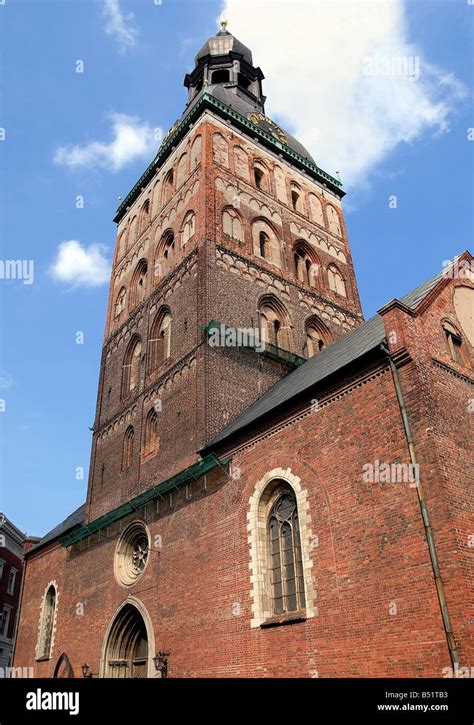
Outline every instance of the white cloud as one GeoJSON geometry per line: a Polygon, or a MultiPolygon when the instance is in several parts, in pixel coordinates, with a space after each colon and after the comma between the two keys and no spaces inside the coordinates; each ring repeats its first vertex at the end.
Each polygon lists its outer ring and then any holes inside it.
{"type": "Polygon", "coordinates": [[[71,284],[75,286],[99,286],[108,282],[110,274],[110,264],[105,255],[105,246],[98,244],[92,244],[86,247],[76,240],[70,240],[59,243],[56,257],[50,268],[51,275],[58,281],[71,284]]]}
{"type": "Polygon", "coordinates": [[[112,140],[108,143],[97,141],[90,142],[82,146],[78,145],[61,146],[56,149],[53,159],[54,163],[72,168],[103,168],[115,172],[139,158],[147,157],[156,150],[157,145],[161,138],[161,129],[152,129],[147,122],[142,122],[135,116],[115,113],[111,113],[110,117],[112,121],[112,140]]]}
{"type": "Polygon", "coordinates": [[[123,52],[135,46],[138,30],[133,23],[134,17],[133,13],[124,14],[121,8],[118,0],[103,0],[103,15],[106,21],[105,28],[106,34],[112,36],[118,44],[121,51],[123,52]]]}
{"type": "Polygon", "coordinates": [[[374,0],[370,2],[341,0],[314,0],[296,1],[261,0],[252,3],[251,13],[248,0],[224,0],[223,8],[231,32],[252,49],[255,64],[260,65],[265,75],[265,92],[268,96],[267,113],[280,118],[312,154],[319,166],[333,174],[339,170],[346,186],[364,183],[375,168],[401,142],[413,142],[428,130],[434,135],[448,131],[450,117],[460,99],[467,95],[464,87],[454,76],[436,67],[425,58],[417,45],[409,40],[403,0],[374,0]],[[408,64],[408,72],[403,75],[392,72],[408,64]],[[393,75],[379,74],[388,63],[393,75]],[[416,81],[418,63],[419,77],[416,81]]]}

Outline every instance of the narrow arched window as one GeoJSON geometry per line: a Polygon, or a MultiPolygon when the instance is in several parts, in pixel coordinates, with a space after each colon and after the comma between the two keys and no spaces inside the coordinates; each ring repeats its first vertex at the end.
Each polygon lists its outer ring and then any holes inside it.
{"type": "Polygon", "coordinates": [[[126,288],[122,287],[119,292],[116,299],[114,313],[115,318],[119,317],[125,309],[126,305],[126,288]]]}
{"type": "Polygon", "coordinates": [[[315,316],[313,316],[305,323],[305,332],[306,338],[304,352],[309,358],[315,355],[325,348],[332,340],[330,332],[321,320],[315,316]]]}
{"type": "Polygon", "coordinates": [[[255,187],[263,191],[268,191],[268,185],[267,170],[264,164],[255,160],[253,168],[255,187]]]}
{"type": "Polygon", "coordinates": [[[332,205],[328,204],[326,207],[326,212],[328,220],[328,223],[330,231],[339,236],[342,236],[340,222],[338,213],[332,205]]]}
{"type": "Polygon", "coordinates": [[[147,275],[148,267],[146,259],[142,259],[137,265],[131,280],[130,299],[130,309],[132,309],[142,302],[146,296],[147,282],[147,275]]]}
{"type": "Polygon", "coordinates": [[[319,261],[314,251],[306,241],[300,240],[295,244],[294,251],[294,269],[295,275],[299,281],[308,286],[316,286],[317,279],[319,271],[319,261]]]}
{"type": "Polygon", "coordinates": [[[346,297],[346,288],[344,279],[338,268],[331,264],[328,268],[328,280],[330,289],[340,295],[346,297]]]}
{"type": "Polygon", "coordinates": [[[169,358],[171,353],[171,326],[172,320],[171,315],[168,309],[164,308],[157,313],[150,332],[149,349],[149,372],[152,372],[161,366],[165,360],[169,358]]]}
{"type": "Polygon", "coordinates": [[[139,229],[139,236],[145,229],[149,225],[150,216],[150,203],[148,198],[144,203],[140,212],[139,229]]]}
{"type": "Polygon", "coordinates": [[[121,395],[122,399],[126,397],[138,387],[140,378],[141,352],[141,340],[136,334],[130,342],[125,353],[122,368],[121,395]]]}
{"type": "Polygon", "coordinates": [[[259,234],[259,248],[260,256],[267,260],[271,260],[271,246],[269,236],[265,232],[261,231],[259,234]]]}
{"type": "Polygon", "coordinates": [[[182,233],[182,245],[184,246],[194,234],[195,230],[195,214],[191,211],[186,215],[183,226],[182,233]]]}
{"type": "Polygon", "coordinates": [[[259,309],[260,332],[264,342],[283,349],[289,349],[289,322],[288,315],[284,306],[274,295],[269,295],[264,297],[260,304],[259,309]]]}
{"type": "Polygon", "coordinates": [[[134,434],[134,430],[133,426],[129,426],[126,431],[124,435],[123,441],[122,458],[122,470],[128,469],[132,464],[133,456],[134,434]]]}
{"type": "Polygon", "coordinates": [[[277,615],[304,609],[305,604],[300,537],[297,505],[294,493],[290,488],[282,491],[274,503],[269,514],[267,524],[268,546],[268,556],[273,614],[277,615]]]}
{"type": "Polygon", "coordinates": [[[144,455],[151,455],[152,453],[156,453],[159,447],[158,424],[158,415],[156,410],[153,407],[148,414],[145,423],[145,428],[143,449],[144,455]]]}
{"type": "Polygon", "coordinates": [[[162,197],[161,201],[163,206],[165,206],[171,198],[173,194],[174,188],[174,176],[173,169],[170,169],[164,178],[162,188],[162,197]]]}
{"type": "Polygon", "coordinates": [[[222,225],[224,234],[238,241],[243,241],[243,229],[241,220],[236,211],[232,208],[227,208],[223,211],[222,218],[222,225]]]}
{"type": "Polygon", "coordinates": [[[293,182],[290,187],[290,193],[292,208],[299,213],[303,213],[302,197],[302,193],[300,188],[293,182]]]}
{"type": "Polygon", "coordinates": [[[48,589],[44,596],[43,603],[38,643],[37,648],[37,659],[49,659],[51,655],[55,613],[56,607],[56,590],[53,584],[48,589]]]}
{"type": "Polygon", "coordinates": [[[178,189],[180,188],[185,181],[187,177],[188,157],[185,152],[180,158],[178,163],[177,172],[177,181],[176,185],[178,189]]]}
{"type": "Polygon", "coordinates": [[[167,230],[163,236],[158,246],[155,267],[155,273],[158,277],[163,278],[169,274],[174,267],[175,259],[175,238],[172,230],[167,230]]]}
{"type": "Polygon", "coordinates": [[[200,134],[195,139],[192,146],[191,155],[191,171],[193,171],[199,164],[201,160],[202,148],[202,138],[200,134]]]}
{"type": "Polygon", "coordinates": [[[467,362],[467,356],[465,356],[465,349],[463,345],[463,341],[461,336],[457,329],[450,323],[447,320],[443,325],[448,350],[452,360],[461,365],[465,365],[467,362]]]}

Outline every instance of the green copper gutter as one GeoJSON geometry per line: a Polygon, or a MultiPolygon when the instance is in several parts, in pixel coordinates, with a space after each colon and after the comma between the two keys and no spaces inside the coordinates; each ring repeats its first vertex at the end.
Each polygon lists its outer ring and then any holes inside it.
{"type": "Polygon", "coordinates": [[[268,147],[285,158],[333,191],[340,197],[345,196],[342,189],[343,183],[321,169],[278,140],[274,136],[255,125],[246,118],[216,98],[204,88],[201,96],[184,118],[166,138],[160,147],[155,158],[119,206],[113,221],[118,223],[143,189],[153,177],[157,168],[161,167],[172,151],[185,135],[191,125],[202,113],[207,107],[225,119],[232,119],[233,125],[259,139],[268,147]]]}
{"type": "MultiPolygon", "coordinates": [[[[270,343],[266,342],[263,350],[259,350],[257,344],[253,338],[253,335],[247,335],[246,341],[238,342],[234,346],[252,350],[263,357],[267,357],[284,364],[293,369],[306,362],[306,358],[274,345],[270,343]]],[[[230,326],[214,319],[209,322],[202,328],[208,338],[214,332],[223,333],[225,341],[225,336],[228,331],[234,333],[243,329],[230,326]]],[[[219,345],[211,349],[219,349],[219,345]]],[[[225,344],[222,347],[229,349],[225,344]]]]}
{"type": "Polygon", "coordinates": [[[200,461],[185,469],[178,474],[153,487],[147,491],[135,497],[123,505],[112,510],[103,516],[82,526],[60,538],[59,543],[64,547],[68,547],[107,527],[112,523],[145,506],[172,489],[176,488],[192,479],[198,478],[217,466],[223,467],[230,461],[231,457],[220,459],[214,454],[209,454],[200,461]]]}

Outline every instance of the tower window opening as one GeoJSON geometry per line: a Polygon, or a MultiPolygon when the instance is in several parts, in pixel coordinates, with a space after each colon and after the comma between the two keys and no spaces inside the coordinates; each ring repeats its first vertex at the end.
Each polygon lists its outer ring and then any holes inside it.
{"type": "Polygon", "coordinates": [[[250,88],[251,84],[251,80],[243,74],[239,72],[238,77],[238,85],[246,90],[250,88]]]}
{"type": "Polygon", "coordinates": [[[292,205],[294,210],[298,212],[298,204],[300,196],[298,192],[296,190],[292,189],[291,194],[292,205]]]}
{"type": "Polygon", "coordinates": [[[229,69],[220,69],[213,72],[212,77],[212,83],[215,84],[224,83],[229,82],[230,78],[229,69]]]}
{"type": "Polygon", "coordinates": [[[270,259],[270,240],[268,236],[265,232],[260,232],[259,237],[259,244],[260,256],[268,260],[270,259]]]}
{"type": "Polygon", "coordinates": [[[255,184],[258,189],[263,189],[263,185],[264,173],[261,169],[256,167],[255,169],[254,167],[254,172],[255,184]]]}

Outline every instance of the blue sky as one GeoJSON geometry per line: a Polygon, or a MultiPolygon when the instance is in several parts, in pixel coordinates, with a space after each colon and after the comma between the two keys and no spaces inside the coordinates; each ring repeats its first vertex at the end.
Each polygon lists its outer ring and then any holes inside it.
{"type": "MultiPolygon", "coordinates": [[[[3,260],[34,260],[33,281],[0,279],[2,329],[0,368],[0,394],[6,409],[0,415],[2,453],[0,507],[22,530],[41,536],[85,500],[88,467],[107,299],[107,261],[112,257],[116,231],[112,220],[119,195],[124,197],[156,153],[160,129],[165,132],[181,114],[185,103],[184,74],[192,69],[194,56],[209,35],[214,34],[223,3],[143,0],[7,0],[0,8],[0,28],[2,49],[0,128],[5,128],[5,140],[1,142],[0,219],[3,260]],[[84,198],[84,208],[76,208],[76,197],[84,198]],[[84,73],[77,73],[77,61],[84,62],[84,73]],[[83,333],[84,344],[76,344],[77,332],[83,333]],[[84,479],[77,478],[77,467],[84,468],[84,479]]],[[[329,20],[321,3],[251,4],[227,0],[228,28],[253,49],[254,59],[266,75],[267,112],[306,142],[319,164],[332,174],[339,168],[346,184],[346,218],[364,312],[369,317],[390,298],[401,295],[441,269],[442,262],[472,245],[473,143],[466,139],[472,125],[472,29],[474,10],[465,0],[394,2],[389,14],[379,16],[361,2],[352,16],[355,3],[332,2],[329,20]],[[363,53],[357,26],[365,12],[383,41],[379,54],[408,53],[420,58],[420,80],[355,79],[344,52],[363,53]],[[295,26],[312,29],[301,39],[293,29],[286,42],[281,25],[288,12],[296,13],[295,26]],[[397,208],[389,208],[389,198],[397,196],[397,208]]]]}

